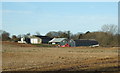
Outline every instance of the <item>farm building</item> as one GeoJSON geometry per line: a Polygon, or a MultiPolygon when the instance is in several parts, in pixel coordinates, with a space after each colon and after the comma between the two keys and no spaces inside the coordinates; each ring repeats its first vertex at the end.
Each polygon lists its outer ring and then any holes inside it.
{"type": "Polygon", "coordinates": [[[30,36],[30,40],[31,44],[42,44],[40,43],[48,44],[48,42],[53,38],[51,38],[47,36],[41,36],[35,35],[31,37],[30,36]]]}
{"type": "Polygon", "coordinates": [[[94,46],[92,47],[96,46],[100,46],[99,45],[98,41],[97,41],[93,39],[89,40],[91,39],[87,40],[89,39],[81,39],[77,40],[73,40],[75,41],[75,45],[76,47],[79,46],[94,46]]]}
{"type": "Polygon", "coordinates": [[[30,43],[30,38],[28,37],[23,37],[20,39],[21,40],[17,42],[19,43],[30,43]]]}
{"type": "Polygon", "coordinates": [[[67,38],[54,38],[48,42],[51,44],[56,44],[63,45],[67,43],[67,38]]]}
{"type": "Polygon", "coordinates": [[[34,44],[41,44],[42,43],[42,39],[37,37],[31,37],[30,40],[31,43],[34,44]]]}
{"type": "Polygon", "coordinates": [[[48,42],[52,44],[57,44],[61,46],[69,45],[69,47],[73,47],[86,46],[99,46],[99,44],[96,40],[92,40],[88,39],[90,40],[86,39],[80,39],[76,40],[70,39],[70,40],[66,38],[54,38],[48,42]]]}
{"type": "Polygon", "coordinates": [[[20,43],[27,43],[30,44],[28,43],[35,44],[42,44],[40,43],[48,44],[48,42],[53,38],[51,38],[47,36],[43,36],[33,35],[34,36],[26,37],[22,37],[20,41],[17,42],[20,43]]]}

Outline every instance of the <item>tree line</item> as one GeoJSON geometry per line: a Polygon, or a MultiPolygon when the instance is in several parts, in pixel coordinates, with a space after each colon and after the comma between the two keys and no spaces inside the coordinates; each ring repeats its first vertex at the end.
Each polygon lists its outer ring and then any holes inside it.
{"type": "MultiPolygon", "coordinates": [[[[120,35],[118,31],[118,26],[116,25],[107,24],[102,26],[100,31],[92,32],[88,31],[85,33],[79,33],[73,34],[69,31],[49,31],[48,34],[47,32],[45,36],[48,36],[52,38],[56,37],[57,38],[65,38],[77,40],[78,39],[94,39],[98,41],[101,47],[102,46],[119,46],[120,39],[120,35]]],[[[15,36],[17,35],[12,35],[12,37],[10,37],[10,33],[2,30],[0,30],[0,37],[2,41],[11,41],[15,42],[19,41],[21,37],[26,37],[30,36],[30,33],[24,34],[25,35],[21,35],[15,36]]],[[[36,35],[40,35],[40,33],[38,32],[36,32],[36,35]]]]}

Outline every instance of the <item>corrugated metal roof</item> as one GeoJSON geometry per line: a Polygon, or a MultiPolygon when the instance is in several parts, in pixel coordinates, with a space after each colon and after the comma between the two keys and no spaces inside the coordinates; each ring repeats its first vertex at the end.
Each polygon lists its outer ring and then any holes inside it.
{"type": "Polygon", "coordinates": [[[60,42],[64,40],[65,39],[67,38],[54,38],[48,42],[60,42]]]}

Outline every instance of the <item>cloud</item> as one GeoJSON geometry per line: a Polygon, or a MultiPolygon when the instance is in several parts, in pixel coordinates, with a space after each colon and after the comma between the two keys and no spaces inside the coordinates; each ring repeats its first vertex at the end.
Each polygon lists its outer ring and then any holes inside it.
{"type": "Polygon", "coordinates": [[[0,10],[0,13],[11,13],[24,14],[31,14],[33,12],[31,11],[25,11],[13,10],[0,10]]]}

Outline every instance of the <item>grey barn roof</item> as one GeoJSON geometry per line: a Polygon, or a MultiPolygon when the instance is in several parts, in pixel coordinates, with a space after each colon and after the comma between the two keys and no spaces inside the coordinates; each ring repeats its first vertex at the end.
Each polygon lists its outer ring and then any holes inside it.
{"type": "Polygon", "coordinates": [[[60,42],[66,39],[67,38],[53,38],[53,39],[48,42],[60,42]]]}

